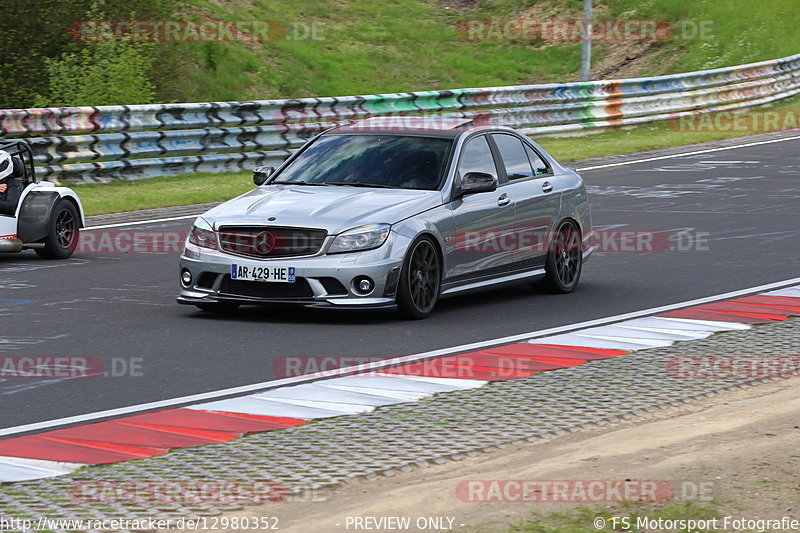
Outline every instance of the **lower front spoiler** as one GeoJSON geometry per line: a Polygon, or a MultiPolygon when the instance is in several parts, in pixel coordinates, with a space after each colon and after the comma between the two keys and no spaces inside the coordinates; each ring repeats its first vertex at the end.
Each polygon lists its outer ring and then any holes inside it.
{"type": "Polygon", "coordinates": [[[398,308],[393,298],[379,298],[341,299],[317,300],[310,298],[296,299],[284,298],[276,299],[252,298],[241,296],[232,296],[184,291],[176,299],[177,303],[187,305],[219,303],[233,303],[243,305],[276,306],[281,305],[316,309],[357,310],[378,310],[393,311],[398,308]]]}

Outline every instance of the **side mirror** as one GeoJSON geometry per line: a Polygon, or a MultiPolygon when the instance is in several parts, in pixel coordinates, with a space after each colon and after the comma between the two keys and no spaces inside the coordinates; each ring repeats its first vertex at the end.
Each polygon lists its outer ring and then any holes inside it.
{"type": "Polygon", "coordinates": [[[491,192],[496,190],[498,183],[496,178],[490,174],[481,172],[469,172],[462,177],[460,189],[460,194],[462,195],[485,192],[491,192]]]}
{"type": "Polygon", "coordinates": [[[253,181],[255,185],[259,186],[264,184],[267,180],[274,172],[276,168],[269,166],[263,166],[254,168],[253,177],[253,181]]]}

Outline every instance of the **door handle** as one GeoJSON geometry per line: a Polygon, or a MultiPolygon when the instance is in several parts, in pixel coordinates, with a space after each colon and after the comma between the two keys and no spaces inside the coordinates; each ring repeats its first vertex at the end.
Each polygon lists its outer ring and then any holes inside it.
{"type": "Polygon", "coordinates": [[[510,199],[508,195],[504,193],[499,197],[497,202],[498,206],[502,207],[507,205],[510,203],[510,199]]]}
{"type": "Polygon", "coordinates": [[[542,191],[546,193],[548,193],[552,191],[553,190],[553,186],[549,181],[545,181],[542,185],[542,191]]]}

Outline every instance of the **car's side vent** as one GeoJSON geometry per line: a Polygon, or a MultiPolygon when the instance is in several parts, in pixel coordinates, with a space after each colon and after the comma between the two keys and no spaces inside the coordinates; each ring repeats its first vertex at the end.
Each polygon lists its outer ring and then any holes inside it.
{"type": "Polygon", "coordinates": [[[206,289],[210,290],[217,278],[218,274],[210,272],[203,272],[199,277],[196,286],[197,288],[206,289]]]}
{"type": "Polygon", "coordinates": [[[326,291],[328,295],[347,295],[347,290],[341,283],[338,279],[331,277],[323,277],[318,279],[326,291]]]}

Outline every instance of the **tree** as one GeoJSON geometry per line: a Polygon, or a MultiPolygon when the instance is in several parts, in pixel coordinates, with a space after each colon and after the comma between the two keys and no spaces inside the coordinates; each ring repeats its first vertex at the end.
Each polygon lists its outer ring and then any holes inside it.
{"type": "Polygon", "coordinates": [[[18,3],[13,7],[5,6],[0,18],[0,108],[14,108],[31,106],[36,95],[45,93],[49,87],[49,81],[45,66],[46,59],[56,57],[64,52],[79,50],[80,45],[70,40],[67,30],[68,26],[75,18],[75,13],[85,13],[90,7],[90,0],[37,0],[18,3]]]}
{"type": "Polygon", "coordinates": [[[155,96],[155,88],[149,77],[149,71],[154,61],[150,50],[144,45],[109,43],[98,43],[79,52],[64,54],[58,59],[47,60],[47,71],[50,79],[49,96],[37,98],[36,107],[85,106],[140,104],[153,103],[155,96]]]}
{"type": "Polygon", "coordinates": [[[154,73],[170,68],[163,62],[172,60],[172,55],[163,53],[168,45],[113,42],[79,42],[68,30],[81,20],[127,20],[135,18],[147,20],[167,19],[173,15],[177,0],[37,0],[23,2],[25,8],[6,11],[0,19],[0,108],[20,108],[38,106],[62,106],[148,103],[158,99],[154,73]]]}

